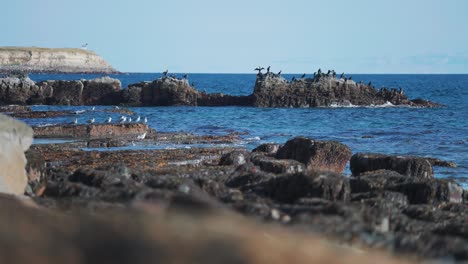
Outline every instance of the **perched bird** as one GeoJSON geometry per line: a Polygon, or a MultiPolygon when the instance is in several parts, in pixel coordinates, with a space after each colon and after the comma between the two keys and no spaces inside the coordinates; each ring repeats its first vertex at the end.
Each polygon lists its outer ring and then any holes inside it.
{"type": "Polygon", "coordinates": [[[188,74],[184,74],[183,77],[183,79],[187,79],[188,78],[188,74]]]}
{"type": "Polygon", "coordinates": [[[121,116],[119,120],[120,123],[122,123],[126,122],[127,118],[125,116],[121,116]]]}
{"type": "Polygon", "coordinates": [[[120,109],[119,106],[115,106],[114,108],[116,109],[120,109]]]}
{"type": "Polygon", "coordinates": [[[88,120],[88,124],[89,123],[91,124],[95,122],[95,118],[93,117],[92,119],[88,120]]]}
{"type": "Polygon", "coordinates": [[[130,117],[129,116],[128,123],[131,123],[132,122],[132,118],[130,117]]]}
{"type": "Polygon", "coordinates": [[[293,76],[291,81],[293,82],[296,81],[296,77],[294,76],[293,76]]]}
{"type": "Polygon", "coordinates": [[[164,76],[167,76],[168,72],[167,68],[163,73],[164,76]]]}
{"type": "Polygon", "coordinates": [[[136,123],[140,122],[140,118],[141,119],[139,115],[135,121],[136,123]]]}
{"type": "Polygon", "coordinates": [[[94,111],[95,111],[95,107],[93,106],[91,110],[94,111]]]}
{"type": "Polygon", "coordinates": [[[112,119],[112,117],[108,117],[108,120],[107,118],[106,123],[111,123],[112,119]]]}
{"type": "Polygon", "coordinates": [[[280,70],[277,75],[280,76],[282,72],[281,70],[280,70]]]}
{"type": "Polygon", "coordinates": [[[301,77],[301,78],[305,78],[306,74],[304,73],[301,77]]]}
{"type": "Polygon", "coordinates": [[[138,141],[139,140],[141,140],[145,139],[146,135],[146,132],[142,134],[137,136],[138,141]]]}
{"type": "Polygon", "coordinates": [[[340,79],[344,77],[344,72],[340,75],[340,79]]]}
{"type": "Polygon", "coordinates": [[[264,68],[260,66],[256,68],[253,70],[258,71],[258,74],[261,74],[261,71],[265,69],[264,68]]]}
{"type": "Polygon", "coordinates": [[[372,85],[371,81],[369,81],[368,86],[370,87],[372,85]]]}
{"type": "Polygon", "coordinates": [[[195,88],[195,83],[193,82],[192,81],[191,86],[195,88]]]}
{"type": "Polygon", "coordinates": [[[78,120],[79,119],[75,118],[74,121],[73,121],[69,124],[76,124],[74,125],[78,124],[78,120]]]}
{"type": "Polygon", "coordinates": [[[268,66],[267,69],[267,73],[271,72],[270,71],[271,66],[268,66]]]}
{"type": "Polygon", "coordinates": [[[145,117],[143,122],[146,124],[148,121],[147,117],[145,117]]]}

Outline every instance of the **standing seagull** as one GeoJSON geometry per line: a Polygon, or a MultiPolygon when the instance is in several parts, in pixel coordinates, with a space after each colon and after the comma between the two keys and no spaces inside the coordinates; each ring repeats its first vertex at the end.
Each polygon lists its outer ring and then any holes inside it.
{"type": "Polygon", "coordinates": [[[126,117],[125,116],[121,116],[119,120],[120,123],[122,123],[126,122],[126,117]]]}
{"type": "Polygon", "coordinates": [[[139,115],[135,121],[136,123],[140,122],[141,119],[139,115]]]}
{"type": "Polygon", "coordinates": [[[74,125],[78,124],[78,121],[76,117],[73,122],[69,123],[71,124],[75,124],[74,125]]]}
{"type": "Polygon", "coordinates": [[[139,140],[141,140],[145,139],[146,135],[146,132],[142,134],[137,136],[138,141],[139,140]]]}
{"type": "Polygon", "coordinates": [[[95,118],[93,117],[92,119],[88,120],[88,124],[89,123],[91,124],[95,122],[95,118]]]}
{"type": "Polygon", "coordinates": [[[128,123],[131,123],[132,122],[132,118],[130,117],[129,116],[128,123]]]}
{"type": "Polygon", "coordinates": [[[147,117],[145,117],[143,122],[146,124],[148,121],[147,117]]]}
{"type": "Polygon", "coordinates": [[[111,123],[112,119],[112,117],[108,117],[108,120],[107,118],[106,123],[111,123]]]}

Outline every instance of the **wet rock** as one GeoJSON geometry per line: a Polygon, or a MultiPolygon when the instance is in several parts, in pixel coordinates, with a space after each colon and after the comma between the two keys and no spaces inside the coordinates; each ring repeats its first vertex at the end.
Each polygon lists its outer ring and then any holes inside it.
{"type": "Polygon", "coordinates": [[[311,139],[303,137],[297,137],[286,142],[278,151],[275,158],[282,159],[293,159],[303,163],[307,166],[307,169],[321,171],[328,171],[340,173],[344,171],[346,164],[351,156],[351,151],[347,146],[337,142],[331,141],[315,141],[311,139]]]}
{"type": "Polygon", "coordinates": [[[350,163],[350,168],[354,176],[358,176],[364,172],[384,169],[385,170],[392,170],[404,175],[419,178],[433,178],[433,171],[431,163],[427,159],[407,156],[394,156],[381,154],[365,153],[359,153],[352,156],[350,163]]]}
{"type": "Polygon", "coordinates": [[[139,136],[145,133],[152,133],[153,130],[149,128],[146,124],[140,123],[133,123],[131,124],[102,124],[80,125],[57,125],[41,127],[34,127],[34,136],[38,138],[96,138],[119,137],[125,137],[135,139],[139,136]]]}
{"type": "Polygon", "coordinates": [[[266,143],[260,145],[251,151],[254,152],[263,152],[265,155],[274,156],[276,155],[279,149],[282,145],[274,143],[266,143]]]}
{"type": "Polygon", "coordinates": [[[270,197],[278,201],[288,203],[292,203],[301,198],[305,198],[312,197],[321,198],[333,201],[348,201],[350,198],[350,188],[348,180],[341,175],[328,172],[328,173],[313,172],[311,173],[304,173],[296,174],[274,178],[264,184],[263,186],[262,194],[270,197]]]}
{"type": "Polygon", "coordinates": [[[25,169],[27,161],[24,152],[29,149],[33,139],[33,131],[29,126],[22,122],[1,114],[0,115],[0,192],[12,194],[24,194],[28,179],[25,169]]]}
{"type": "Polygon", "coordinates": [[[422,107],[430,108],[437,107],[442,107],[443,105],[433,102],[419,98],[416,99],[412,100],[411,99],[410,104],[411,106],[422,107]]]}
{"type": "Polygon", "coordinates": [[[446,161],[436,158],[426,158],[431,164],[433,166],[445,167],[456,168],[457,166],[456,164],[452,162],[446,161]]]}
{"type": "Polygon", "coordinates": [[[292,174],[301,172],[305,171],[305,165],[295,160],[280,160],[260,154],[256,154],[254,153],[251,158],[252,163],[260,167],[261,170],[268,172],[279,174],[283,173],[288,174],[292,174]]]}
{"type": "Polygon", "coordinates": [[[248,159],[249,153],[246,151],[234,151],[224,155],[221,157],[219,165],[236,165],[236,166],[240,165],[245,164],[247,159],[248,159]]]}
{"type": "Polygon", "coordinates": [[[377,170],[363,173],[358,177],[350,177],[350,184],[352,193],[360,193],[378,191],[382,191],[391,187],[397,184],[404,183],[407,181],[407,177],[404,176],[394,171],[386,170],[377,170]]]}

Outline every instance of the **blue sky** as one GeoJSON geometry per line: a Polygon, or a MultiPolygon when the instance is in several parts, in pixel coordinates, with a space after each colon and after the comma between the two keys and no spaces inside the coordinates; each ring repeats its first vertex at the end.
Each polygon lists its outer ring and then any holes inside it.
{"type": "Polygon", "coordinates": [[[215,72],[250,73],[258,65],[271,65],[273,70],[294,73],[313,72],[318,68],[357,73],[468,73],[468,0],[394,0],[390,1],[362,0],[340,0],[330,1],[292,0],[286,1],[268,0],[195,0],[40,0],[9,0],[2,3],[0,46],[80,47],[85,42],[94,50],[120,71],[135,72],[160,72],[167,68],[173,72],[215,72]]]}

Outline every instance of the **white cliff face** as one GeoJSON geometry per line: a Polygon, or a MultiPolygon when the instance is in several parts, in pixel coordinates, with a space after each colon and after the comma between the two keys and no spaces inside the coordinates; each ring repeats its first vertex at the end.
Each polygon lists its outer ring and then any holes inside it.
{"type": "Polygon", "coordinates": [[[30,146],[33,140],[33,131],[29,126],[22,122],[1,114],[0,115],[0,192],[3,193],[23,195],[27,184],[27,175],[25,169],[27,160],[26,159],[24,153],[30,146]]]}
{"type": "Polygon", "coordinates": [[[92,51],[81,49],[54,49],[30,47],[6,47],[4,48],[0,47],[0,70],[22,70],[34,72],[59,72],[72,73],[85,72],[89,73],[96,72],[109,73],[118,72],[102,58],[92,51]]]}

